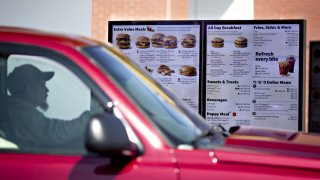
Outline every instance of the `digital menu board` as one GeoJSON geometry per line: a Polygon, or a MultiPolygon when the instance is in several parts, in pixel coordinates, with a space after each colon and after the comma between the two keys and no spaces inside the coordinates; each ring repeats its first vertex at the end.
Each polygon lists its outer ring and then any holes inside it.
{"type": "Polygon", "coordinates": [[[310,60],[309,81],[309,111],[309,124],[308,128],[309,132],[320,132],[320,118],[319,120],[320,114],[320,41],[311,41],[310,44],[310,60]]]}
{"type": "Polygon", "coordinates": [[[197,112],[200,112],[200,99],[199,95],[200,91],[200,74],[201,38],[201,26],[199,22],[195,21],[190,22],[180,21],[161,21],[155,22],[147,21],[143,22],[121,21],[111,21],[109,24],[109,41],[119,48],[125,54],[133,60],[144,69],[150,73],[152,77],[178,97],[180,99],[186,103],[197,112]]]}
{"type": "Polygon", "coordinates": [[[220,124],[227,128],[234,126],[252,126],[276,128],[295,130],[302,130],[304,110],[303,97],[304,93],[305,41],[305,20],[201,20],[189,21],[109,21],[109,41],[148,72],[161,84],[196,111],[200,113],[210,124],[220,124]]]}
{"type": "Polygon", "coordinates": [[[220,124],[227,128],[240,125],[276,128],[295,130],[301,130],[303,86],[303,64],[304,60],[303,56],[304,30],[303,21],[266,21],[208,21],[204,22],[205,62],[206,79],[205,88],[205,117],[209,123],[220,124]]]}

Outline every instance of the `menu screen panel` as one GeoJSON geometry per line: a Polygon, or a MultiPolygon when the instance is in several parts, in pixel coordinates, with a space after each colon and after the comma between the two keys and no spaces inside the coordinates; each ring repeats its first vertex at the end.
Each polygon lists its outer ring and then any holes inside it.
{"type": "Polygon", "coordinates": [[[150,74],[153,78],[205,118],[209,124],[221,124],[227,129],[233,126],[252,126],[278,128],[292,130],[302,130],[304,110],[303,98],[304,94],[305,40],[305,20],[215,20],[189,21],[109,21],[109,41],[113,44],[150,74]]]}
{"type": "Polygon", "coordinates": [[[129,21],[109,21],[109,41],[121,50],[125,54],[138,64],[142,68],[148,72],[153,78],[187,104],[196,112],[200,112],[200,102],[199,98],[200,88],[200,80],[201,64],[200,60],[201,52],[201,26],[200,22],[192,21],[147,21],[145,22],[141,21],[137,22],[129,21]]]}
{"type": "Polygon", "coordinates": [[[254,21],[248,22],[240,21],[236,22],[226,21],[221,22],[217,21],[207,22],[204,27],[205,57],[205,69],[206,73],[205,78],[205,117],[208,122],[214,124],[220,124],[227,128],[234,126],[255,126],[296,130],[301,130],[301,123],[303,68],[303,55],[302,51],[303,45],[303,24],[286,21],[273,22],[263,21],[254,21]]]}
{"type": "Polygon", "coordinates": [[[320,114],[320,41],[311,41],[309,45],[310,49],[310,59],[309,84],[309,127],[309,132],[315,132],[319,133],[320,131],[320,118],[319,120],[320,114]]]}

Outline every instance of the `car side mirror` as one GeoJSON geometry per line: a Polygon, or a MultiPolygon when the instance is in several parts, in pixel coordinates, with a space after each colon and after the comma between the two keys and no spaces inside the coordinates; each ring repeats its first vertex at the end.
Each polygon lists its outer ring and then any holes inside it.
{"type": "Polygon", "coordinates": [[[130,141],[127,132],[123,123],[111,113],[105,112],[106,113],[96,115],[91,118],[89,122],[88,131],[86,141],[86,146],[89,151],[97,153],[101,155],[116,156],[122,156],[133,157],[139,154],[138,146],[130,141]]]}
{"type": "Polygon", "coordinates": [[[232,134],[241,128],[239,127],[241,126],[233,126],[229,128],[229,133],[232,134]]]}

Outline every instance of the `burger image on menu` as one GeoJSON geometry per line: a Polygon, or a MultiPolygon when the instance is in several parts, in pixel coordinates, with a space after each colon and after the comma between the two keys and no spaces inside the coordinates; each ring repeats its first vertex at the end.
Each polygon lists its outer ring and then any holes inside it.
{"type": "Polygon", "coordinates": [[[195,76],[197,75],[197,71],[195,67],[187,65],[183,66],[181,66],[179,70],[179,73],[184,76],[195,76]]]}
{"type": "Polygon", "coordinates": [[[215,48],[220,48],[224,47],[224,39],[219,37],[216,37],[212,39],[211,42],[211,46],[215,48]]]}
{"type": "Polygon", "coordinates": [[[121,34],[117,34],[116,37],[116,46],[121,49],[130,49],[130,35],[125,33],[119,33],[121,34]]]}
{"type": "Polygon", "coordinates": [[[239,48],[243,48],[247,47],[247,45],[248,41],[246,37],[239,37],[235,39],[234,43],[235,47],[239,48]]]}
{"type": "Polygon", "coordinates": [[[181,44],[183,48],[191,48],[195,47],[196,39],[195,35],[191,34],[185,34],[182,36],[182,40],[181,44]]]}
{"type": "Polygon", "coordinates": [[[166,36],[162,33],[156,33],[151,37],[151,41],[152,47],[158,48],[162,48],[164,43],[163,40],[163,38],[166,36]]]}
{"type": "Polygon", "coordinates": [[[172,49],[177,48],[177,38],[174,36],[165,36],[163,39],[164,44],[163,45],[164,48],[168,49],[172,49]]]}
{"type": "Polygon", "coordinates": [[[140,36],[136,38],[136,42],[135,43],[137,48],[146,49],[144,48],[149,48],[150,46],[150,39],[148,37],[144,36],[140,36]]]}

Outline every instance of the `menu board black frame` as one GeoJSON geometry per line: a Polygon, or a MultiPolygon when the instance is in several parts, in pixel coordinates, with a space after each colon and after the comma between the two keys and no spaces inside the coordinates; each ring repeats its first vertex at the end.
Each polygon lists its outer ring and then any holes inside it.
{"type": "Polygon", "coordinates": [[[299,37],[298,42],[299,52],[294,52],[299,54],[299,59],[295,59],[298,61],[299,72],[298,79],[298,108],[298,115],[297,126],[299,131],[304,130],[304,109],[305,111],[303,98],[305,94],[305,31],[306,21],[302,19],[281,19],[277,20],[178,20],[142,21],[108,21],[108,42],[115,44],[114,39],[115,32],[114,31],[114,26],[128,26],[143,25],[150,26],[157,25],[155,26],[168,25],[200,25],[199,46],[200,50],[199,61],[199,102],[199,114],[205,117],[207,112],[206,101],[207,93],[206,86],[207,62],[208,58],[207,57],[207,25],[232,25],[236,26],[247,25],[261,25],[265,26],[265,27],[269,25],[273,26],[282,25],[299,25],[299,37]]]}

